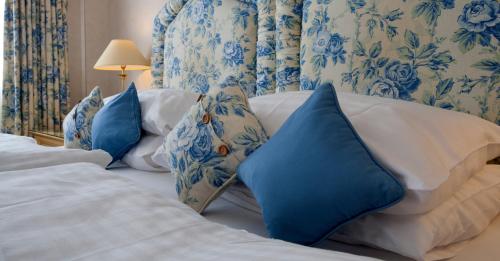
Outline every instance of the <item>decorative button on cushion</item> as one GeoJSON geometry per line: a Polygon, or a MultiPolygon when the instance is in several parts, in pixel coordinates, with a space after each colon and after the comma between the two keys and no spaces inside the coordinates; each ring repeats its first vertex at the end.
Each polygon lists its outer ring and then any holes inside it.
{"type": "Polygon", "coordinates": [[[195,105],[190,110],[167,137],[164,147],[169,153],[169,160],[170,168],[176,175],[177,182],[176,187],[180,200],[200,213],[221,193],[236,179],[235,171],[239,164],[243,160],[262,144],[267,141],[267,136],[262,126],[250,109],[245,95],[239,86],[223,84],[220,88],[211,88],[207,96],[202,99],[195,105]]]}
{"type": "Polygon", "coordinates": [[[66,117],[63,124],[64,134],[64,146],[67,148],[80,148],[86,150],[92,150],[92,125],[94,117],[99,110],[104,106],[100,89],[99,87],[95,87],[88,96],[76,105],[66,117]]]}

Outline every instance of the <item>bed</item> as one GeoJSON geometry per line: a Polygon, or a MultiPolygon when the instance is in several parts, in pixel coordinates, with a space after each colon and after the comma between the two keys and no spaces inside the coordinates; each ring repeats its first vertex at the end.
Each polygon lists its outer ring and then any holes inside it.
{"type": "MultiPolygon", "coordinates": [[[[84,196],[86,192],[102,199],[88,199],[92,204],[81,210],[78,204],[73,211],[80,211],[91,213],[102,213],[96,216],[92,214],[84,218],[86,227],[78,229],[91,229],[94,224],[93,218],[100,218],[107,217],[103,211],[95,211],[103,207],[113,209],[113,204],[121,204],[122,200],[112,201],[107,193],[101,194],[96,192],[104,189],[113,195],[111,188],[115,189],[122,188],[120,193],[141,194],[152,194],[157,204],[161,205],[164,201],[174,205],[169,207],[190,210],[177,202],[177,194],[175,190],[175,177],[170,173],[141,171],[125,166],[113,168],[106,175],[102,166],[91,163],[72,162],[63,159],[53,164],[58,166],[6,172],[2,172],[2,191],[3,199],[2,214],[3,220],[1,228],[5,232],[11,231],[13,236],[3,237],[2,249],[4,257],[7,261],[12,249],[7,246],[16,242],[10,240],[16,235],[23,239],[27,234],[20,233],[21,229],[13,229],[17,226],[7,217],[12,215],[16,216],[28,235],[36,236],[30,240],[37,239],[37,223],[41,222],[54,233],[58,231],[72,240],[72,234],[67,235],[63,233],[68,227],[58,227],[45,223],[57,220],[68,220],[68,225],[74,225],[68,217],[72,212],[71,208],[58,214],[63,216],[52,217],[43,210],[33,212],[33,208],[26,208],[27,205],[36,206],[43,208],[54,205],[57,209],[68,208],[59,200],[65,198],[64,194],[74,190],[79,185],[84,184],[90,186],[75,194],[84,196]],[[35,200],[24,199],[16,194],[30,196],[26,191],[33,191],[54,194],[50,197],[37,195],[35,200]],[[21,217],[29,219],[33,222],[33,226],[27,226],[21,217]],[[104,206],[98,202],[103,199],[109,202],[104,206]],[[50,203],[50,198],[54,198],[57,203],[50,203]],[[33,213],[40,216],[34,220],[33,213]],[[44,177],[55,174],[55,178],[44,177]],[[46,186],[44,182],[54,183],[46,186]],[[16,203],[7,203],[10,199],[16,203]],[[19,175],[18,180],[12,177],[19,175]],[[86,178],[77,177],[82,175],[86,178]],[[118,185],[114,182],[124,184],[118,185]]],[[[208,221],[237,230],[244,230],[262,237],[268,237],[260,212],[251,193],[243,184],[239,183],[230,189],[219,199],[208,208],[204,216],[208,221]]],[[[500,231],[500,221],[497,217],[483,234],[474,239],[451,260],[467,260],[471,257],[486,260],[499,254],[495,243],[500,231]]],[[[318,246],[320,248],[386,260],[412,260],[387,251],[361,246],[350,245],[329,240],[318,246]]],[[[24,148],[34,147],[39,151],[46,150],[47,156],[54,152],[52,148],[38,147],[31,139],[2,135],[3,140],[24,148]]],[[[93,259],[105,256],[116,257],[117,253],[127,258],[141,256],[142,252],[136,252],[132,255],[120,252],[126,250],[116,250],[118,253],[104,251],[98,254],[80,257],[87,259],[93,259]]],[[[134,200],[134,206],[129,206],[122,210],[120,206],[116,206],[118,212],[130,210],[134,213],[145,213],[151,206],[146,203],[150,198],[145,197],[144,202],[147,206],[142,210],[137,210],[138,206],[134,200]]],[[[48,250],[43,259],[59,259],[66,255],[58,256],[48,250]]],[[[81,198],[72,193],[70,199],[86,202],[87,198],[81,198]]],[[[42,250],[53,249],[58,249],[59,245],[48,245],[42,250]]],[[[159,254],[155,258],[166,257],[156,250],[147,250],[159,254]]],[[[169,250],[167,258],[175,259],[175,255],[169,250]]],[[[191,214],[200,221],[205,220],[196,214],[191,214]]],[[[179,257],[187,258],[184,252],[180,252],[179,257]]],[[[293,257],[301,259],[299,253],[294,253],[293,257]]],[[[118,198],[125,198],[129,197],[119,193],[118,198]]],[[[98,155],[93,159],[102,159],[104,155],[98,155]]],[[[19,255],[25,259],[31,258],[28,256],[19,255]]],[[[37,162],[43,167],[48,164],[37,162]]],[[[123,222],[133,222],[128,220],[119,220],[123,222]]],[[[250,259],[249,252],[244,255],[250,259]]],[[[126,233],[122,231],[112,233],[126,233]]],[[[73,201],[68,205],[74,205],[73,201]]],[[[80,248],[74,246],[75,250],[80,248]]],[[[281,256],[286,259],[290,257],[281,256]]],[[[106,156],[107,161],[111,160],[106,156]]]]}
{"type": "Polygon", "coordinates": [[[271,241],[250,233],[236,230],[210,222],[174,200],[159,197],[150,191],[138,188],[126,180],[107,172],[102,168],[94,164],[84,163],[75,163],[18,171],[9,171],[0,173],[2,198],[0,228],[1,232],[0,243],[2,260],[66,260],[70,259],[93,260],[111,259],[130,260],[144,259],[159,260],[177,260],[181,259],[198,260],[232,260],[236,259],[249,260],[279,256],[284,260],[299,260],[311,257],[320,260],[359,260],[365,258],[339,253],[314,250],[279,241],[271,241]]]}
{"type": "MultiPolygon", "coordinates": [[[[473,134],[456,146],[453,142],[461,131],[470,134],[479,129],[488,130],[482,139],[497,141],[474,150],[475,162],[484,162],[479,166],[458,163],[456,179],[443,178],[449,197],[453,194],[449,188],[466,182],[472,173],[480,172],[483,167],[497,174],[498,166],[484,166],[487,160],[500,156],[500,147],[498,126],[500,117],[498,76],[488,65],[465,67],[464,57],[482,57],[488,55],[473,46],[451,48],[447,51],[438,49],[454,41],[423,35],[442,31],[438,24],[420,17],[416,25],[432,27],[424,33],[412,27],[398,33],[404,43],[419,52],[421,60],[418,70],[396,59],[382,44],[398,27],[405,27],[406,15],[415,4],[402,1],[400,9],[391,10],[390,1],[344,1],[232,0],[224,1],[168,0],[154,21],[152,60],[153,91],[145,95],[157,103],[142,105],[143,131],[148,133],[132,151],[139,154],[141,142],[158,147],[200,94],[206,95],[213,86],[225,82],[236,83],[249,99],[269,136],[274,135],[289,116],[324,82],[332,82],[339,93],[340,103],[353,125],[379,160],[390,167],[402,179],[412,179],[411,171],[428,170],[428,176],[443,174],[431,168],[460,157],[456,151],[475,141],[473,134]],[[162,96],[161,89],[190,91],[197,94],[173,101],[170,96],[162,96]],[[382,17],[377,11],[387,12],[381,21],[367,29],[359,27],[369,14],[372,18],[382,17]],[[375,69],[369,70],[359,65],[367,54],[377,60],[375,69]],[[415,150],[400,150],[397,145],[413,137],[415,150]],[[475,114],[470,116],[460,113],[437,110],[431,107],[437,107],[475,114]],[[168,101],[167,110],[155,108],[158,102],[168,101]],[[144,112],[144,107],[162,112],[151,116],[144,112]],[[159,127],[144,124],[144,118],[155,121],[159,127]],[[427,156],[419,146],[432,146],[427,156]],[[390,136],[381,131],[385,127],[393,131],[390,136]],[[469,76],[460,75],[466,69],[471,71],[469,76]],[[379,126],[373,119],[382,115],[379,126]],[[402,161],[412,166],[400,167],[402,161]],[[378,74],[380,79],[367,79],[378,74]]],[[[313,248],[269,238],[261,211],[253,195],[243,183],[237,182],[210,205],[202,216],[177,200],[176,177],[148,155],[146,162],[152,171],[143,171],[124,165],[107,166],[113,159],[104,151],[88,151],[40,147],[27,138],[0,134],[0,260],[136,259],[169,260],[370,260],[412,260],[407,257],[360,242],[342,243],[336,239],[329,238],[313,248]]],[[[500,217],[494,208],[494,220],[485,220],[486,231],[462,238],[456,248],[450,260],[496,260],[500,253],[496,243],[500,238],[500,217]]],[[[458,16],[471,5],[470,1],[443,1],[439,7],[458,16]]],[[[405,199],[419,200],[435,197],[429,194],[421,197],[412,194],[405,199]]],[[[493,35],[487,48],[494,48],[499,39],[493,35]]],[[[138,164],[131,155],[123,159],[131,166],[138,164]]],[[[407,51],[404,59],[411,58],[407,51]]]]}

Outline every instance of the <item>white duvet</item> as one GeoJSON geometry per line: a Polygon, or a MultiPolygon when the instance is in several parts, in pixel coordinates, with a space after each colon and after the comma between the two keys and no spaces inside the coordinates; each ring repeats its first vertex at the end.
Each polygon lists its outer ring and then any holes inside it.
{"type": "Polygon", "coordinates": [[[79,162],[84,162],[95,163],[105,168],[112,160],[112,158],[109,154],[102,150],[88,151],[77,149],[66,149],[62,147],[47,147],[38,145],[32,138],[5,134],[0,134],[0,171],[5,171],[26,169],[79,162]]]}
{"type": "Polygon", "coordinates": [[[368,260],[368,258],[341,253],[304,247],[276,240],[266,239],[243,231],[231,229],[208,221],[189,208],[174,200],[168,200],[137,188],[132,184],[94,164],[78,163],[35,169],[6,172],[0,172],[0,260],[207,260],[368,260]]]}

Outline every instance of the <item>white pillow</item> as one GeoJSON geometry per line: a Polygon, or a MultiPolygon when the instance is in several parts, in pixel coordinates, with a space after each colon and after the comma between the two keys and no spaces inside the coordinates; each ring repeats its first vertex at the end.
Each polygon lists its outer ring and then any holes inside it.
{"type": "Polygon", "coordinates": [[[453,257],[460,251],[466,241],[480,234],[500,212],[500,165],[486,165],[483,170],[475,175],[463,185],[461,189],[441,205],[430,212],[425,214],[404,216],[398,215],[376,214],[367,216],[344,226],[335,234],[333,238],[344,242],[369,245],[385,249],[419,260],[439,260],[453,257]]]}
{"type": "MultiPolygon", "coordinates": [[[[482,169],[487,161],[500,156],[500,127],[492,123],[471,115],[440,109],[433,107],[404,101],[345,93],[339,93],[338,96],[341,107],[360,136],[380,163],[395,174],[406,187],[407,193],[403,201],[382,212],[403,215],[424,213],[431,210],[453,195],[472,174],[482,169]]],[[[269,135],[273,135],[290,115],[310,97],[311,91],[289,92],[252,98],[249,100],[251,107],[263,125],[269,135]]]]}
{"type": "Polygon", "coordinates": [[[199,94],[190,93],[183,90],[169,89],[150,89],[138,93],[139,99],[141,105],[142,123],[142,128],[149,133],[157,135],[167,136],[171,129],[179,122],[182,117],[191,107],[197,101],[199,94]]]}
{"type": "MultiPolygon", "coordinates": [[[[169,168],[168,156],[169,156],[164,143],[163,143],[154,154],[152,157],[153,162],[165,168],[169,168]]],[[[164,139],[163,140],[164,142],[164,139]]]]}
{"type": "Polygon", "coordinates": [[[135,169],[146,171],[164,172],[168,171],[168,167],[161,166],[155,163],[152,159],[153,154],[155,154],[158,149],[162,147],[164,137],[160,136],[151,135],[147,135],[142,137],[139,143],[126,154],[122,160],[125,163],[129,166],[135,169]]]}

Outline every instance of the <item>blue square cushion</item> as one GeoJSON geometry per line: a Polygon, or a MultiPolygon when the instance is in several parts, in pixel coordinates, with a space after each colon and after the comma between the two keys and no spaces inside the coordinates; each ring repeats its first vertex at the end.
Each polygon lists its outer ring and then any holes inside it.
{"type": "Polygon", "coordinates": [[[361,216],[393,205],[404,197],[404,189],[394,177],[376,162],[341,110],[333,86],[325,83],[295,112],[289,118],[275,135],[246,159],[238,168],[238,176],[252,191],[262,209],[267,229],[271,237],[305,245],[312,245],[327,237],[342,225],[361,216]]]}
{"type": "Polygon", "coordinates": [[[132,148],[138,143],[141,137],[141,109],[136,89],[133,82],[128,89],[116,97],[108,103],[104,105],[95,116],[92,125],[92,150],[100,149],[109,153],[113,158],[113,162],[119,160],[132,148]]]}

